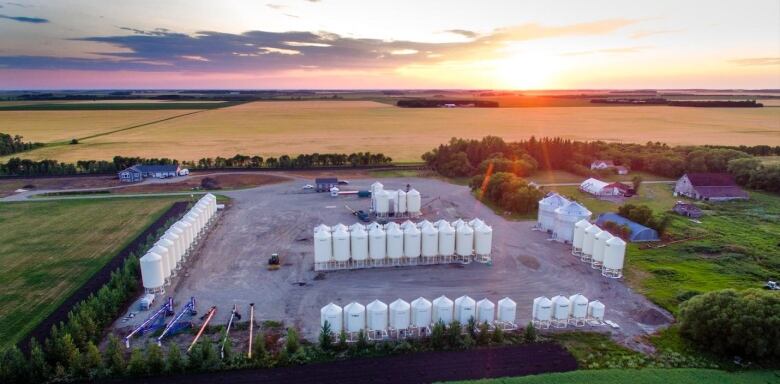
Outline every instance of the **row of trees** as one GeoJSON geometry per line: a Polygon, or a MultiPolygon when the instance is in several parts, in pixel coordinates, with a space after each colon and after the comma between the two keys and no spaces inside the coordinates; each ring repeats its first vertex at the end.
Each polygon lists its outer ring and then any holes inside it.
{"type": "Polygon", "coordinates": [[[763,164],[759,159],[753,158],[739,158],[729,161],[727,166],[728,170],[735,178],[736,182],[749,188],[764,190],[777,193],[780,193],[780,163],[772,164],[763,164]]]}
{"type": "Polygon", "coordinates": [[[0,156],[3,156],[25,151],[43,146],[43,143],[24,142],[22,136],[16,135],[12,136],[4,133],[0,133],[0,156]]]}
{"type": "Polygon", "coordinates": [[[636,205],[628,203],[623,205],[618,208],[618,213],[619,215],[637,223],[656,230],[660,236],[664,234],[672,219],[672,218],[668,213],[660,217],[655,216],[652,209],[646,205],[636,205]]]}
{"type": "Polygon", "coordinates": [[[494,174],[477,175],[471,181],[470,185],[471,189],[477,192],[479,197],[493,202],[505,211],[521,214],[526,214],[534,212],[537,208],[538,202],[544,195],[544,193],[521,178],[512,173],[504,172],[492,173],[494,174]]]}

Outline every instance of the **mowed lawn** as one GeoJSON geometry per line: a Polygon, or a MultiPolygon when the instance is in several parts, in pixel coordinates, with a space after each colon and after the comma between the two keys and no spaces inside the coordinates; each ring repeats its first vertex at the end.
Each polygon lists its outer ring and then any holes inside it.
{"type": "MultiPolygon", "coordinates": [[[[673,145],[692,144],[757,145],[780,140],[780,108],[739,109],[735,108],[625,107],[455,108],[435,108],[429,109],[399,108],[386,104],[368,101],[269,101],[250,103],[207,111],[141,127],[85,140],[78,145],[42,148],[23,155],[33,159],[51,158],[66,161],[89,159],[111,159],[114,155],[153,157],[170,157],[182,160],[196,160],[203,157],[232,156],[238,153],[268,157],[286,154],[371,151],[385,153],[397,161],[419,161],[422,154],[453,137],[478,138],[488,135],[499,136],[510,142],[531,137],[558,136],[572,139],[635,142],[660,141],[673,145]]],[[[34,127],[37,120],[41,126],[51,126],[53,118],[45,112],[26,111],[26,117],[34,127]]],[[[50,131],[51,140],[71,136],[50,131]]],[[[122,111],[89,111],[110,116],[122,111]]],[[[77,114],[82,112],[57,111],[58,114],[77,114]]],[[[50,141],[36,134],[37,141],[50,141]]],[[[0,126],[9,126],[0,117],[0,126]]],[[[16,128],[13,133],[25,134],[16,128]]]]}
{"type": "Polygon", "coordinates": [[[458,382],[472,384],[589,384],[593,383],[608,384],[621,384],[625,383],[638,384],[764,384],[780,382],[780,371],[758,371],[730,372],[708,369],[648,369],[581,370],[572,372],[545,374],[511,378],[490,379],[458,382]]]}
{"type": "Polygon", "coordinates": [[[0,204],[0,301],[0,346],[6,346],[16,342],[48,315],[66,298],[94,274],[124,246],[159,217],[177,199],[173,198],[120,198],[116,199],[84,199],[0,204]]]}

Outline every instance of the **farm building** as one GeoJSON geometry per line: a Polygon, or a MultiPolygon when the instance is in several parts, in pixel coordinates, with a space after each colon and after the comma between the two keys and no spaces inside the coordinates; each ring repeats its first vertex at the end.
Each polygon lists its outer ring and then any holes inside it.
{"type": "Polygon", "coordinates": [[[625,184],[617,182],[611,183],[606,182],[593,178],[589,178],[581,183],[579,190],[596,196],[621,196],[626,194],[631,188],[631,187],[625,184]]]}
{"type": "Polygon", "coordinates": [[[629,169],[627,167],[623,166],[616,166],[615,168],[615,172],[619,175],[625,175],[629,173],[629,169]]]}
{"type": "Polygon", "coordinates": [[[332,187],[337,187],[338,183],[338,179],[330,177],[331,178],[315,178],[315,184],[317,192],[326,192],[330,191],[332,187]]]}
{"type": "Polygon", "coordinates": [[[599,215],[596,221],[597,226],[604,228],[605,223],[610,222],[617,224],[619,226],[626,225],[629,229],[629,233],[628,240],[632,242],[657,241],[659,238],[657,231],[653,229],[632,221],[615,213],[604,213],[599,215]]]}
{"type": "Polygon", "coordinates": [[[181,171],[182,171],[178,165],[134,165],[118,173],[119,181],[128,182],[138,182],[148,177],[155,178],[166,178],[179,176],[181,171]]]}
{"type": "Polygon", "coordinates": [[[697,200],[720,201],[724,201],[741,199],[748,200],[748,194],[737,185],[732,177],[726,173],[686,173],[676,182],[674,192],[676,196],[686,196],[697,200]]]}
{"type": "Polygon", "coordinates": [[[613,161],[609,160],[596,160],[591,163],[590,169],[594,170],[598,170],[609,169],[615,167],[615,165],[613,161]]]}
{"type": "Polygon", "coordinates": [[[702,216],[702,211],[696,206],[692,204],[678,201],[673,208],[674,212],[680,215],[693,218],[698,218],[702,216]]]}

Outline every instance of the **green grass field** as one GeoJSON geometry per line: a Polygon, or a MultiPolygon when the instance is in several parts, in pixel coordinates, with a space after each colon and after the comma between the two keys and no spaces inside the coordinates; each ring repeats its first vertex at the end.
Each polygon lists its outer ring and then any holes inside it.
{"type": "Polygon", "coordinates": [[[40,321],[50,314],[60,303],[86,281],[126,244],[161,215],[178,198],[121,198],[117,199],[84,199],[44,202],[0,203],[0,284],[3,288],[0,292],[0,347],[10,345],[18,341],[40,321]]]}
{"type": "Polygon", "coordinates": [[[618,369],[616,370],[584,370],[562,373],[557,373],[510,378],[490,379],[458,382],[473,384],[546,384],[550,383],[561,384],[587,384],[596,383],[611,384],[615,383],[646,384],[768,384],[780,382],[780,371],[748,371],[735,373],[708,369],[618,369]]]}
{"type": "MultiPolygon", "coordinates": [[[[673,197],[673,184],[652,184],[646,183],[641,186],[638,194],[625,200],[625,203],[647,205],[657,213],[670,210],[680,198],[673,197]]],[[[601,213],[617,211],[620,204],[610,201],[601,200],[589,194],[579,191],[577,186],[560,186],[556,187],[546,187],[547,190],[555,191],[573,199],[583,204],[594,213],[594,217],[601,213]]]]}
{"type": "MultiPolygon", "coordinates": [[[[580,183],[586,179],[586,177],[574,174],[566,171],[558,170],[542,170],[527,178],[530,181],[540,184],[576,183],[580,183]]],[[[643,180],[647,181],[652,180],[673,180],[671,179],[639,171],[633,171],[626,175],[619,175],[615,174],[605,178],[600,178],[601,180],[608,181],[619,181],[630,182],[634,176],[641,176],[643,180]]]]}

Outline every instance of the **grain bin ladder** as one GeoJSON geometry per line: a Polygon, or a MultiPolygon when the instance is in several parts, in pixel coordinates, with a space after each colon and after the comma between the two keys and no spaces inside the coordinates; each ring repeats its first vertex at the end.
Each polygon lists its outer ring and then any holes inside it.
{"type": "Polygon", "coordinates": [[[227,325],[221,346],[220,351],[221,358],[225,359],[224,358],[224,352],[226,343],[228,339],[230,330],[234,320],[236,317],[239,321],[241,319],[241,315],[237,311],[237,305],[234,304],[229,321],[227,325]]]}
{"type": "Polygon", "coordinates": [[[187,327],[192,327],[191,321],[182,321],[183,316],[187,314],[193,316],[197,314],[196,307],[196,301],[194,297],[191,297],[190,301],[187,303],[171,321],[163,331],[157,339],[158,345],[161,345],[161,342],[165,336],[174,334],[178,332],[187,327]]]}
{"type": "Polygon", "coordinates": [[[201,336],[207,326],[217,311],[217,306],[212,306],[205,315],[201,317],[201,320],[205,320],[189,347],[188,346],[187,352],[189,353],[196,344],[198,340],[201,336]]]}
{"type": "Polygon", "coordinates": [[[173,300],[170,296],[161,307],[159,310],[152,314],[140,325],[124,338],[126,347],[130,349],[130,339],[137,334],[143,335],[145,333],[150,332],[165,326],[165,317],[173,314],[173,300]]]}

